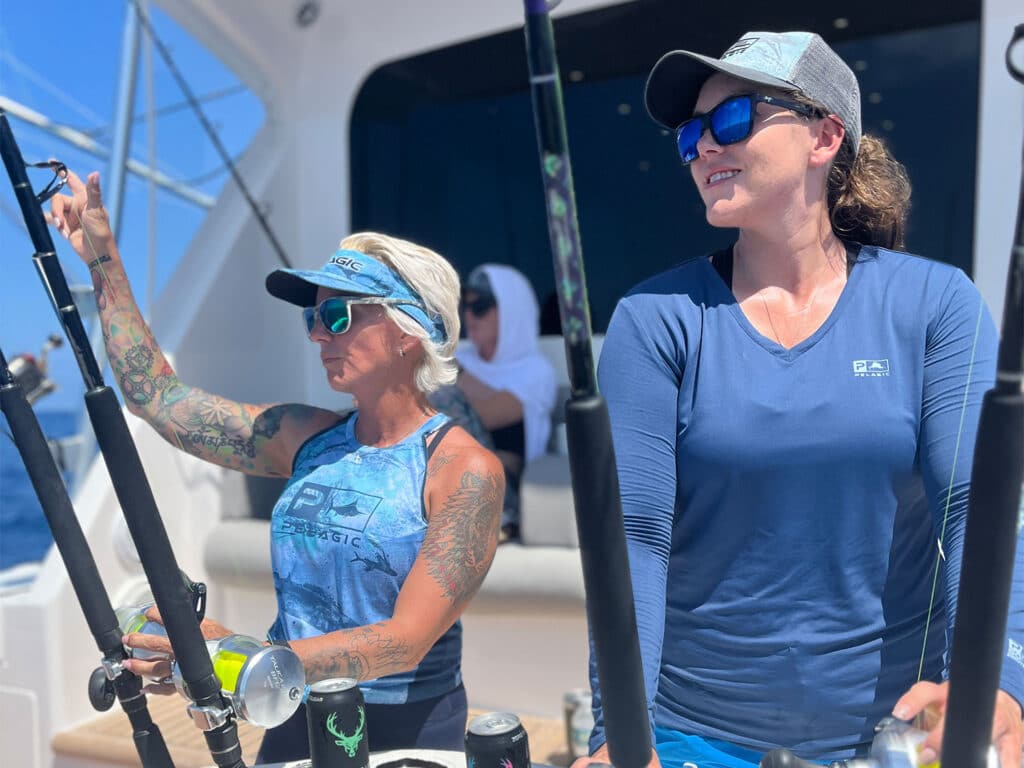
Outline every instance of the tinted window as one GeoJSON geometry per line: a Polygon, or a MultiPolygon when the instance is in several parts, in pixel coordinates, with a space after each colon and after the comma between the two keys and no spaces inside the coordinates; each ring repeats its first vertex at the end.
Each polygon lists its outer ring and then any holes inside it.
{"type": "MultiPolygon", "coordinates": [[[[480,95],[481,86],[441,89],[431,80],[428,56],[390,64],[368,80],[353,111],[352,134],[352,228],[380,230],[424,242],[450,258],[464,277],[472,266],[486,260],[516,265],[532,279],[542,303],[554,288],[525,59],[521,55],[522,88],[480,95]]],[[[646,68],[617,77],[605,72],[594,82],[561,63],[567,121],[594,330],[603,331],[618,298],[634,283],[669,266],[731,242],[732,232],[711,229],[704,221],[703,208],[686,170],[678,162],[671,136],[649,120],[642,102],[646,68]]],[[[959,265],[970,273],[973,219],[979,36],[977,20],[835,42],[836,50],[855,68],[862,86],[864,131],[884,138],[897,158],[907,166],[914,189],[907,250],[959,265]]],[[[475,79],[489,67],[505,72],[512,45],[523,46],[520,31],[511,42],[506,35],[471,42],[475,79]]],[[[443,54],[457,56],[458,45],[443,54]]]]}

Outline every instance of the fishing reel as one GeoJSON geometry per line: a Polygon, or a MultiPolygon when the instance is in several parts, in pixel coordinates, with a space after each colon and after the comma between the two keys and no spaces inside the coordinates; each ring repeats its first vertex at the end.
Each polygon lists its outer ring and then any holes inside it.
{"type": "MultiPolygon", "coordinates": [[[[882,719],[875,728],[875,734],[868,757],[836,761],[828,764],[830,768],[939,768],[939,763],[922,764],[918,758],[920,746],[928,734],[910,722],[888,717],[882,719]]],[[[775,749],[765,754],[760,763],[760,768],[820,768],[820,764],[800,759],[787,749],[775,749]]],[[[987,768],[999,768],[998,754],[991,744],[987,754],[987,768]]]]}
{"type": "Polygon", "coordinates": [[[56,385],[48,376],[48,355],[51,350],[62,346],[63,340],[59,335],[51,334],[43,345],[38,358],[30,354],[23,354],[15,356],[9,363],[9,369],[15,383],[21,386],[26,398],[30,405],[56,389],[56,385]]]}
{"type": "MultiPolygon", "coordinates": [[[[103,712],[109,710],[116,698],[114,682],[124,671],[123,660],[104,657],[100,665],[90,676],[88,684],[88,695],[91,705],[98,711],[103,712]]],[[[149,608],[155,605],[153,600],[114,610],[118,628],[122,635],[137,632],[167,637],[164,626],[148,619],[145,614],[149,608]]],[[[206,584],[199,582],[194,582],[181,572],[181,577],[192,603],[192,607],[200,623],[205,615],[207,591],[206,584]]],[[[149,651],[142,649],[130,649],[125,652],[130,657],[148,660],[169,658],[169,654],[149,651]]]]}
{"type": "MultiPolygon", "coordinates": [[[[202,730],[211,730],[221,726],[232,716],[259,727],[270,728],[281,724],[294,714],[301,702],[305,686],[304,667],[292,648],[280,645],[266,645],[261,641],[245,635],[234,634],[206,642],[206,647],[221,687],[221,696],[230,706],[226,709],[196,706],[177,662],[173,662],[171,676],[155,682],[173,683],[178,693],[192,703],[188,712],[202,730]]],[[[116,610],[119,626],[123,634],[141,633],[166,637],[168,633],[163,625],[147,617],[146,613],[153,603],[148,602],[116,610]]],[[[172,658],[170,653],[135,648],[129,649],[130,657],[149,661],[172,658]]],[[[196,601],[197,614],[201,618],[204,606],[205,586],[192,584],[203,590],[190,589],[196,601]]]]}
{"type": "MultiPolygon", "coordinates": [[[[305,675],[301,660],[291,648],[283,645],[270,645],[250,636],[235,634],[206,642],[215,673],[221,684],[221,696],[230,705],[228,710],[191,705],[188,713],[202,730],[207,731],[219,727],[232,715],[255,726],[269,728],[281,725],[293,715],[301,703],[305,687],[305,675]]],[[[193,702],[177,662],[173,663],[171,677],[178,693],[193,702]]]]}

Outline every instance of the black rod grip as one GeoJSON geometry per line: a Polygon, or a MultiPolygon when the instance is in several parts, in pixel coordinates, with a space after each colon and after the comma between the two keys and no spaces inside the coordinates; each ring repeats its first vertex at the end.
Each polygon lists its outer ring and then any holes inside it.
{"type": "Polygon", "coordinates": [[[1008,606],[1017,540],[1018,513],[1024,476],[1024,394],[989,390],[983,399],[971,479],[966,531],[950,665],[950,685],[942,752],[942,764],[967,768],[986,768],[992,728],[994,700],[1006,651],[1004,647],[1008,606]]]}
{"type": "Polygon", "coordinates": [[[135,445],[113,389],[105,386],[85,394],[85,402],[101,453],[109,471],[113,486],[174,649],[175,657],[194,697],[206,697],[220,691],[192,604],[191,598],[179,568],[135,445]]]}
{"type": "Polygon", "coordinates": [[[610,759],[615,768],[645,768],[651,760],[650,731],[626,542],[621,509],[617,472],[606,403],[599,394],[589,398],[572,400],[565,406],[573,491],[589,622],[593,641],[610,759]]]}
{"type": "Polygon", "coordinates": [[[105,653],[121,647],[121,636],[115,614],[82,530],[76,517],[64,483],[36,417],[18,385],[0,386],[0,407],[5,415],[13,437],[47,521],[92,634],[97,638],[100,651],[105,653]]]}
{"type": "MultiPolygon", "coordinates": [[[[115,393],[110,387],[104,386],[85,393],[85,402],[101,453],[107,466],[113,486],[157,604],[177,661],[191,698],[196,705],[224,709],[220,680],[215,675],[189,592],[179,568],[135,445],[115,393]]],[[[212,758],[221,768],[239,768],[243,766],[235,721],[232,716],[220,727],[204,733],[212,758]]]]}
{"type": "MultiPolygon", "coordinates": [[[[6,360],[0,350],[0,410],[5,416],[12,435],[46,519],[91,633],[104,660],[112,664],[122,664],[128,657],[121,641],[121,633],[117,618],[67,491],[39,423],[21,387],[12,381],[6,360]]],[[[122,670],[112,681],[114,691],[132,726],[139,756],[144,768],[174,768],[160,729],[152,720],[143,694],[141,680],[132,673],[122,670]]]]}

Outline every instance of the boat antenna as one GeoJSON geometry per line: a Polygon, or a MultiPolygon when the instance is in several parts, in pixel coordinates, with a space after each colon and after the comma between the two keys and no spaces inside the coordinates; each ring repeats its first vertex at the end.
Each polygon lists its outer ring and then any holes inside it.
{"type": "Polygon", "coordinates": [[[188,712],[203,731],[213,759],[219,768],[244,768],[235,718],[229,703],[225,700],[200,628],[196,592],[186,587],[136,447],[114,390],[106,385],[47,228],[41,204],[60,189],[68,172],[61,162],[49,161],[56,178],[37,197],[27,176],[26,165],[4,112],[0,109],[0,152],[35,250],[33,258],[40,277],[72,349],[86,386],[85,404],[117,498],[147,578],[192,702],[188,712]]]}
{"type": "Polygon", "coordinates": [[[615,459],[607,404],[598,391],[593,358],[590,318],[560,82],[549,5],[545,0],[525,0],[525,30],[530,82],[558,301],[564,339],[571,396],[566,406],[566,422],[573,494],[588,614],[602,696],[601,701],[610,759],[616,768],[645,768],[651,760],[650,729],[615,459]]]}
{"type": "Polygon", "coordinates": [[[0,348],[0,407],[11,430],[10,436],[19,451],[90,630],[102,655],[101,667],[94,672],[89,682],[89,699],[95,709],[105,711],[111,707],[115,695],[133,727],[133,739],[143,768],[173,768],[173,763],[161,732],[149,713],[140,678],[123,667],[129,656],[121,642],[122,631],[58,468],[37,418],[20,383],[10,369],[0,348]]]}
{"type": "MultiPolygon", "coordinates": [[[[1024,237],[1024,177],[1022,173],[1014,244],[1010,256],[995,384],[983,397],[971,476],[966,530],[958,597],[958,608],[950,660],[950,684],[942,751],[942,764],[967,768],[984,768],[990,742],[994,704],[1002,663],[1009,650],[1004,647],[1008,607],[1018,535],[1018,520],[1024,476],[1024,237]]],[[[1024,84],[1024,24],[1016,26],[1006,54],[1006,65],[1012,77],[1024,84]]]]}
{"type": "Polygon", "coordinates": [[[236,165],[219,138],[216,131],[205,115],[199,101],[176,65],[167,47],[154,29],[143,3],[138,0],[128,0],[135,6],[139,21],[152,41],[175,81],[213,144],[216,151],[227,168],[268,239],[280,262],[286,267],[292,267],[292,263],[274,233],[266,217],[260,208],[238,170],[236,165]]]}

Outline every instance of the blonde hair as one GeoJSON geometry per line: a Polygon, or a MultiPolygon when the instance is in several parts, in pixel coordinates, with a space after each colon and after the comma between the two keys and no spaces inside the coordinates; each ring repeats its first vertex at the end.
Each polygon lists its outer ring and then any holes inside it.
{"type": "Polygon", "coordinates": [[[425,355],[414,373],[414,383],[418,390],[425,394],[455,382],[457,371],[454,355],[460,332],[460,285],[458,275],[449,262],[432,250],[408,241],[375,232],[361,232],[349,235],[341,241],[339,248],[358,251],[378,260],[400,275],[422,300],[428,314],[440,317],[443,323],[446,339],[440,342],[433,341],[428,331],[410,316],[392,306],[383,307],[389,318],[404,332],[420,339],[425,355]]]}

